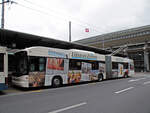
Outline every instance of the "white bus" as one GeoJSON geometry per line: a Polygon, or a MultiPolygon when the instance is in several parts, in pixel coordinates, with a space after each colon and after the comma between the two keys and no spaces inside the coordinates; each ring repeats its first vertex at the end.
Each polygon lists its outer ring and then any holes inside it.
{"type": "MultiPolygon", "coordinates": [[[[16,73],[13,75],[12,80],[13,84],[22,87],[26,87],[26,88],[30,87],[51,86],[57,87],[63,84],[67,84],[76,83],[87,81],[94,81],[98,80],[100,81],[108,78],[106,74],[107,72],[105,62],[105,55],[98,54],[93,52],[78,50],[73,49],[69,50],[58,49],[54,48],[40,47],[31,47],[23,50],[21,50],[15,53],[17,65],[16,66],[16,73]]],[[[130,60],[127,60],[127,64],[128,62],[130,60]]]]}
{"type": "Polygon", "coordinates": [[[8,55],[5,47],[1,47],[0,45],[0,91],[4,90],[8,88],[8,77],[7,79],[8,75],[8,55]]]}

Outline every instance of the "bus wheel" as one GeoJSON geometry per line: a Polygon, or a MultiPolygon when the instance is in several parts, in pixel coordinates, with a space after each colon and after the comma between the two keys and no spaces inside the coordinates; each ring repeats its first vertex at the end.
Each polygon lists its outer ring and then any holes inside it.
{"type": "Polygon", "coordinates": [[[54,77],[52,81],[52,86],[55,87],[60,87],[62,84],[62,79],[59,77],[54,77]]]}
{"type": "Polygon", "coordinates": [[[98,81],[103,81],[103,74],[99,74],[98,77],[98,81]]]}

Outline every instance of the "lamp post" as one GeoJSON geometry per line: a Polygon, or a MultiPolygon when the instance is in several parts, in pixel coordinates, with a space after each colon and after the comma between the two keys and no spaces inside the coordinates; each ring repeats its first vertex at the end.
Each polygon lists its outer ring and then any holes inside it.
{"type": "Polygon", "coordinates": [[[104,36],[103,38],[103,51],[104,49],[104,36]]]}
{"type": "Polygon", "coordinates": [[[71,21],[69,21],[69,42],[71,42],[71,21]]]}

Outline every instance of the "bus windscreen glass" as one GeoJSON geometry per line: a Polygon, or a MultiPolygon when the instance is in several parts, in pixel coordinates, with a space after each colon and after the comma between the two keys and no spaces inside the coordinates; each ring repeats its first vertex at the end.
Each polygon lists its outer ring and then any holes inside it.
{"type": "Polygon", "coordinates": [[[28,70],[27,69],[27,55],[25,51],[20,51],[22,52],[19,52],[15,54],[16,62],[16,74],[14,75],[19,76],[27,74],[28,70]]]}

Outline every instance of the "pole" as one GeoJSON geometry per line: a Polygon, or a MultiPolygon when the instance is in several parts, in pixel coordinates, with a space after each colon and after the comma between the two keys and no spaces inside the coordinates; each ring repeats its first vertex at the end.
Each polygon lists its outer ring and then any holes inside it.
{"type": "Polygon", "coordinates": [[[69,21],[69,42],[71,42],[71,21],[69,21]]]}
{"type": "Polygon", "coordinates": [[[5,5],[4,0],[2,0],[2,11],[1,24],[1,28],[4,28],[4,7],[5,9],[4,5],[4,3],[5,5]]]}
{"type": "Polygon", "coordinates": [[[103,51],[104,49],[104,36],[103,38],[103,51]]]}

